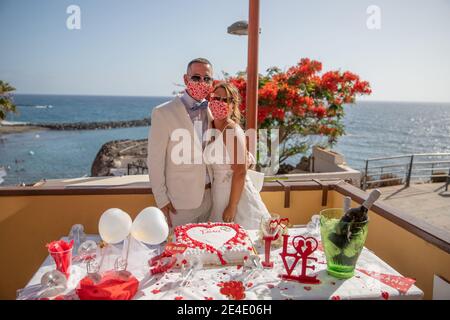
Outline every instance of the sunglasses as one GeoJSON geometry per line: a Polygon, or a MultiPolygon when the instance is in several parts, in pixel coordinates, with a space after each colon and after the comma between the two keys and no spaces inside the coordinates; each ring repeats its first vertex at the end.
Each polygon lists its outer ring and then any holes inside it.
{"type": "Polygon", "coordinates": [[[210,99],[215,101],[219,101],[229,103],[231,99],[227,97],[212,96],[210,99]]]}
{"type": "Polygon", "coordinates": [[[193,75],[195,76],[191,76],[190,79],[195,82],[200,82],[203,78],[203,81],[207,83],[210,83],[214,80],[211,77],[207,76],[202,77],[197,75],[193,75]]]}

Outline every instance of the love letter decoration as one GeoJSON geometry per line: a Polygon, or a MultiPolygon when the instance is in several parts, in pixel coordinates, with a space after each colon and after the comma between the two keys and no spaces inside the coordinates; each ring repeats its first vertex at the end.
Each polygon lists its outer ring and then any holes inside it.
{"type": "Polygon", "coordinates": [[[316,261],[318,259],[310,256],[318,247],[318,242],[314,237],[292,236],[292,247],[296,250],[292,252],[288,252],[288,244],[290,236],[288,235],[283,235],[283,249],[280,255],[287,273],[281,275],[282,279],[296,281],[301,283],[314,284],[319,284],[320,280],[315,276],[306,276],[307,269],[315,270],[315,266],[308,265],[309,260],[316,261]],[[294,276],[293,272],[300,259],[301,261],[301,269],[300,274],[294,276]],[[294,260],[289,266],[288,260],[294,260]]]}

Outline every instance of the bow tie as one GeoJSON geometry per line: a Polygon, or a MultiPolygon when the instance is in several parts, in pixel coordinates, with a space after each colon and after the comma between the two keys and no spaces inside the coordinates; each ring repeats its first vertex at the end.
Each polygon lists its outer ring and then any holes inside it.
{"type": "Polygon", "coordinates": [[[195,105],[190,109],[193,111],[199,110],[203,110],[207,108],[208,106],[208,102],[209,101],[205,100],[201,102],[197,102],[193,104],[195,105]]]}

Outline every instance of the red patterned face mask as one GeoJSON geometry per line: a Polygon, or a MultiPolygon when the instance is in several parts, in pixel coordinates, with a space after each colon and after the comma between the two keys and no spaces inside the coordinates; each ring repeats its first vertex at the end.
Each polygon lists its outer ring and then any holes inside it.
{"type": "Polygon", "coordinates": [[[204,99],[210,94],[212,87],[211,85],[205,82],[199,82],[189,81],[187,85],[187,89],[186,89],[189,95],[193,98],[199,101],[203,100],[204,99]]]}
{"type": "Polygon", "coordinates": [[[222,101],[213,100],[209,102],[209,107],[214,118],[215,119],[221,120],[225,119],[228,115],[228,105],[226,102],[222,101]]]}

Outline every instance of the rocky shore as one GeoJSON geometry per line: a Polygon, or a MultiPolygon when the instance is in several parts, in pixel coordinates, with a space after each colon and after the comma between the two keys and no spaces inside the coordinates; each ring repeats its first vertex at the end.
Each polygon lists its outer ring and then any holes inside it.
{"type": "Polygon", "coordinates": [[[147,173],[147,167],[146,163],[147,155],[147,139],[143,139],[141,140],[118,140],[107,142],[101,147],[94,160],[91,169],[91,176],[111,176],[133,174],[142,174],[147,173]]]}
{"type": "Polygon", "coordinates": [[[99,130],[121,128],[126,128],[144,126],[149,126],[151,122],[150,118],[146,118],[138,120],[117,121],[101,122],[89,122],[67,123],[50,123],[30,124],[38,127],[46,128],[52,130],[99,130]]]}

